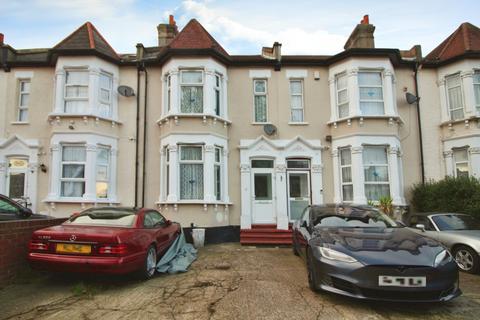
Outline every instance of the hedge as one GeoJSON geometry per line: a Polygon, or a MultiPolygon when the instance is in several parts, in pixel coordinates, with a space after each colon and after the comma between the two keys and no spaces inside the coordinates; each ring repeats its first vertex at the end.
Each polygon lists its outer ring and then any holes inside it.
{"type": "Polygon", "coordinates": [[[451,177],[447,177],[439,181],[430,181],[424,184],[418,184],[413,187],[412,194],[412,204],[416,211],[423,212],[456,212],[470,214],[480,218],[480,182],[478,179],[471,177],[470,178],[464,177],[455,178],[451,177]]]}

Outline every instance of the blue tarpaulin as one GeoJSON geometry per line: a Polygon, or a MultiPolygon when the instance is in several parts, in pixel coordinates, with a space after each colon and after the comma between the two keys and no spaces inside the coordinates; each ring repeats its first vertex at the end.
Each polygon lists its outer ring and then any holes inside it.
{"type": "Polygon", "coordinates": [[[196,260],[197,256],[197,250],[193,246],[193,245],[186,242],[183,230],[179,235],[174,241],[170,247],[157,264],[157,272],[164,273],[168,273],[172,274],[180,272],[186,272],[191,263],[196,260]]]}

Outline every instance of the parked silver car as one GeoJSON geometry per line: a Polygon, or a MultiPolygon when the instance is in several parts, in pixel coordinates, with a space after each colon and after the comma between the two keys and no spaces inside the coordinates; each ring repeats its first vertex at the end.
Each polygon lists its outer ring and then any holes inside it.
{"type": "Polygon", "coordinates": [[[461,270],[471,273],[478,273],[480,270],[480,221],[469,215],[456,213],[422,213],[420,214],[413,214],[408,218],[407,225],[417,231],[442,243],[449,248],[458,265],[461,270]]]}

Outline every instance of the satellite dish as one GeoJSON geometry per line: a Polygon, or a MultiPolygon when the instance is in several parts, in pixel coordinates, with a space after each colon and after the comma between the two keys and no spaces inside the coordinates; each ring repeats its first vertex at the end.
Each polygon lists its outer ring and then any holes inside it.
{"type": "Polygon", "coordinates": [[[419,101],[419,97],[416,96],[408,92],[406,94],[406,100],[408,104],[413,104],[418,102],[419,101]]]}
{"type": "Polygon", "coordinates": [[[134,91],[131,87],[123,85],[120,85],[117,90],[119,94],[126,97],[130,97],[135,95],[134,92],[134,91]]]}
{"type": "Polygon", "coordinates": [[[277,131],[277,127],[272,124],[265,124],[263,128],[265,133],[270,136],[276,133],[277,131]]]}

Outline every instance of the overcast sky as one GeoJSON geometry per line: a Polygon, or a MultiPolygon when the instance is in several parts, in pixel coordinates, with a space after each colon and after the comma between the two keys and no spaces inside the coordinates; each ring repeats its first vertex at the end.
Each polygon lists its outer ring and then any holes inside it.
{"type": "Polygon", "coordinates": [[[51,47],[59,42],[86,21],[91,21],[118,53],[135,53],[135,43],[141,42],[146,46],[155,46],[157,42],[156,25],[168,21],[168,15],[173,13],[180,29],[191,19],[196,17],[230,54],[259,54],[261,46],[269,46],[275,41],[281,41],[283,54],[334,54],[341,51],[348,36],[364,14],[370,14],[370,22],[376,26],[375,37],[376,48],[391,48],[408,49],[417,44],[421,44],[425,55],[456,29],[464,21],[480,26],[480,0],[461,0],[451,1],[435,0],[364,1],[284,0],[263,1],[257,0],[227,1],[223,0],[190,0],[182,1],[159,0],[0,0],[0,32],[5,34],[5,42],[16,48],[28,48],[51,47]]]}

